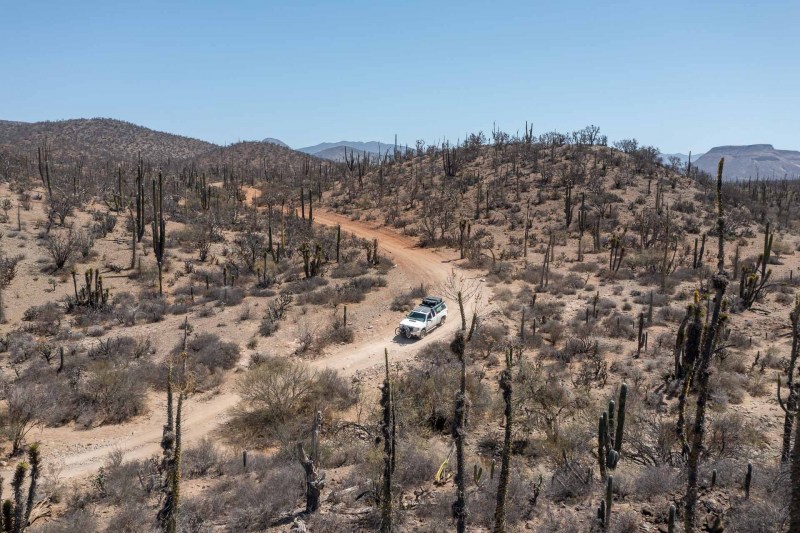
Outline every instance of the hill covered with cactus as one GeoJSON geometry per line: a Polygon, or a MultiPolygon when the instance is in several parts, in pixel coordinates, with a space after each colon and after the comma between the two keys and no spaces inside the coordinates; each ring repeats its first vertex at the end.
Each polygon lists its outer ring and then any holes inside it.
{"type": "MultiPolygon", "coordinates": [[[[31,531],[108,531],[161,529],[276,531],[450,530],[631,531],[675,528],[740,531],[784,531],[791,503],[789,466],[792,462],[798,335],[796,297],[800,218],[792,203],[800,189],[798,182],[725,182],[699,169],[661,164],[658,150],[629,139],[610,144],[595,126],[569,133],[535,132],[526,126],[524,135],[474,133],[461,143],[425,146],[382,160],[355,154],[339,164],[262,143],[242,143],[159,165],[146,154],[109,174],[73,172],[75,161],[38,159],[14,167],[0,190],[4,232],[0,269],[3,295],[2,362],[9,369],[3,387],[7,452],[19,455],[37,441],[43,464],[62,464],[59,474],[34,488],[31,531]],[[397,323],[428,294],[442,296],[450,310],[445,324],[412,341],[398,334],[397,323]],[[782,382],[781,406],[775,399],[777,380],[782,382]]],[[[2,477],[13,478],[15,464],[8,464],[2,477]]]]}

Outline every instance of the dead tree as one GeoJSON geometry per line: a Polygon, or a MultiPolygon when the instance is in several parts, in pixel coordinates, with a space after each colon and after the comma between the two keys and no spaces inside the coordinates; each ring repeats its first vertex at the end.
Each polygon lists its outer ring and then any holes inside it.
{"type": "Polygon", "coordinates": [[[319,433],[322,420],[322,415],[320,411],[317,411],[314,416],[311,431],[310,455],[306,453],[302,442],[297,442],[297,453],[298,459],[305,472],[306,494],[306,513],[310,514],[315,512],[319,509],[321,491],[324,487],[325,475],[319,465],[319,433]]]}

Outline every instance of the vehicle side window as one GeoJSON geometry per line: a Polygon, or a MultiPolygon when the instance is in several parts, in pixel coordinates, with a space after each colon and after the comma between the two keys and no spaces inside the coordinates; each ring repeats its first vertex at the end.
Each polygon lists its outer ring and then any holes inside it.
{"type": "Polygon", "coordinates": [[[444,307],[443,304],[439,304],[435,309],[435,311],[437,314],[442,312],[444,307]]]}

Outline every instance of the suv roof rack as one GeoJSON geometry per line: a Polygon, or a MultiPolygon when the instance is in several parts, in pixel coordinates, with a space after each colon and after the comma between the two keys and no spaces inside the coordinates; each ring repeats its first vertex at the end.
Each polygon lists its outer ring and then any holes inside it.
{"type": "Polygon", "coordinates": [[[423,298],[422,303],[423,306],[430,307],[434,307],[442,303],[443,302],[443,298],[434,296],[430,296],[423,298]]]}

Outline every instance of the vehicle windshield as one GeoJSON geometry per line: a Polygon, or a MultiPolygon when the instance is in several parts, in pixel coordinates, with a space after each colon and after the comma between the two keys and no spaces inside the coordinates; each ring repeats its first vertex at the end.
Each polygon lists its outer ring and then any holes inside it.
{"type": "Polygon", "coordinates": [[[427,317],[426,316],[425,314],[417,312],[411,312],[408,316],[409,319],[417,321],[425,321],[427,317]]]}

